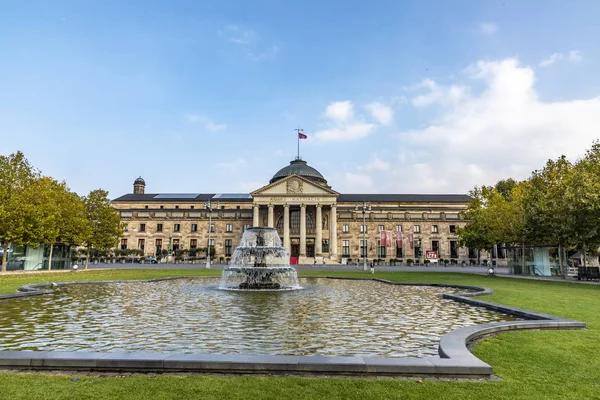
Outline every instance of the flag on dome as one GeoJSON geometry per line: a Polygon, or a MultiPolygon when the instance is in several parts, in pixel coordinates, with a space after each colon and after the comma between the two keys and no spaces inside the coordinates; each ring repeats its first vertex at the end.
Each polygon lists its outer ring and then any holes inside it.
{"type": "Polygon", "coordinates": [[[301,139],[307,139],[307,135],[306,135],[302,133],[298,132],[298,138],[301,139]]]}

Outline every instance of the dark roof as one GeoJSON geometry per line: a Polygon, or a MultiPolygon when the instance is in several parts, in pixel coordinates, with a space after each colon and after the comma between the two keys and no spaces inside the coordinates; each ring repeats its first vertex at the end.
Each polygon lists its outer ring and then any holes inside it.
{"type": "Polygon", "coordinates": [[[320,172],[313,168],[308,165],[306,161],[298,159],[294,159],[296,160],[291,161],[289,165],[279,170],[268,183],[272,183],[291,175],[299,175],[307,178],[313,181],[323,183],[327,183],[327,182],[320,172]]]}
{"type": "Polygon", "coordinates": [[[470,196],[462,194],[340,194],[337,200],[339,202],[356,202],[356,203],[365,201],[370,202],[403,202],[401,203],[412,202],[447,203],[461,203],[468,202],[472,199],[470,196]]]}
{"type": "Polygon", "coordinates": [[[134,182],[134,185],[139,184],[141,184],[145,186],[145,182],[140,175],[134,182]]]}
{"type": "Polygon", "coordinates": [[[181,194],[170,194],[163,193],[159,194],[127,194],[112,200],[116,202],[162,202],[166,203],[171,202],[202,202],[210,200],[214,201],[233,202],[252,202],[252,197],[247,194],[187,194],[183,193],[181,194]]]}
{"type": "MultiPolygon", "coordinates": [[[[340,203],[348,202],[357,203],[364,201],[370,202],[427,203],[465,203],[471,200],[470,196],[462,194],[339,194],[337,201],[340,203]]],[[[227,194],[222,193],[218,194],[127,194],[112,200],[116,202],[161,202],[165,203],[174,202],[203,202],[209,200],[236,203],[244,203],[253,201],[252,197],[248,194],[233,193],[227,194]]]]}

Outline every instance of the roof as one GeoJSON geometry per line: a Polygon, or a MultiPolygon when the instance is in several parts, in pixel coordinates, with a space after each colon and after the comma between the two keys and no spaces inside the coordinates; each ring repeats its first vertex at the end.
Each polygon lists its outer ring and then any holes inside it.
{"type": "Polygon", "coordinates": [[[430,203],[463,203],[468,202],[472,199],[470,196],[462,194],[340,194],[337,200],[339,203],[344,202],[361,202],[365,201],[370,202],[396,202],[407,203],[414,202],[421,203],[425,202],[430,203]]]}
{"type": "Polygon", "coordinates": [[[327,183],[327,182],[320,172],[314,168],[309,166],[306,161],[300,159],[296,159],[292,161],[291,160],[290,165],[284,167],[277,172],[269,182],[272,183],[291,175],[297,175],[305,177],[311,180],[323,183],[327,183]]]}
{"type": "Polygon", "coordinates": [[[145,186],[145,182],[141,176],[140,176],[134,181],[134,185],[140,184],[145,186]]]}
{"type": "Polygon", "coordinates": [[[187,193],[161,193],[159,194],[127,194],[113,200],[113,202],[171,202],[175,201],[180,202],[202,202],[210,200],[228,202],[252,202],[252,197],[248,194],[241,194],[233,193],[225,194],[221,193],[217,194],[211,193],[207,194],[187,193]]]}
{"type": "MultiPolygon", "coordinates": [[[[339,194],[337,199],[338,203],[356,203],[365,201],[372,202],[411,203],[465,203],[471,200],[470,196],[462,194],[339,194]]],[[[127,194],[112,200],[116,202],[203,202],[207,200],[237,203],[253,202],[252,195],[244,193],[228,193],[208,194],[186,193],[177,194],[175,193],[163,193],[159,194],[127,194]]]]}

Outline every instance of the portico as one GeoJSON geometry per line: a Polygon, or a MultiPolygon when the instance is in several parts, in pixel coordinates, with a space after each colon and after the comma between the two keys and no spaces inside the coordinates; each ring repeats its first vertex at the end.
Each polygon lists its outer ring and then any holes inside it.
{"type": "Polygon", "coordinates": [[[265,226],[277,228],[283,240],[283,244],[290,257],[291,263],[321,263],[325,261],[337,262],[338,257],[337,248],[337,233],[336,205],[338,194],[324,183],[314,181],[306,177],[294,174],[280,179],[273,179],[270,184],[251,193],[253,200],[253,226],[265,226]]]}

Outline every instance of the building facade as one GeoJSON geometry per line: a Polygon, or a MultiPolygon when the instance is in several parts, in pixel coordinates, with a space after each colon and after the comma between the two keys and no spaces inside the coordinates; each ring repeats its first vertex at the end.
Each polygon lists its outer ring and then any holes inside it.
{"type": "Polygon", "coordinates": [[[420,250],[422,258],[436,250],[439,258],[462,262],[477,256],[465,248],[460,248],[457,229],[466,223],[461,215],[471,198],[465,194],[341,194],[332,189],[321,174],[301,159],[296,159],[276,173],[267,185],[247,194],[210,193],[166,194],[146,194],[144,180],[140,177],[134,181],[134,192],[113,200],[113,206],[119,211],[126,228],[120,244],[120,249],[142,249],[145,255],[159,254],[165,249],[214,248],[215,258],[227,258],[231,256],[245,229],[252,226],[264,226],[276,228],[293,263],[342,263],[363,258],[389,260],[416,260],[420,250]],[[380,231],[389,232],[387,236],[380,231]]]}

